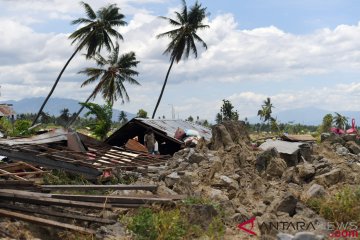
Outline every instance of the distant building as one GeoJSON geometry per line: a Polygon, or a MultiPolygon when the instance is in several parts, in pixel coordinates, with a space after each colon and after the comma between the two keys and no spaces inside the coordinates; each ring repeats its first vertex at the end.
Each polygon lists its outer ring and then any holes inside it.
{"type": "Polygon", "coordinates": [[[0,104],[0,118],[5,117],[7,117],[9,119],[14,119],[16,114],[12,107],[12,104],[0,104]]]}

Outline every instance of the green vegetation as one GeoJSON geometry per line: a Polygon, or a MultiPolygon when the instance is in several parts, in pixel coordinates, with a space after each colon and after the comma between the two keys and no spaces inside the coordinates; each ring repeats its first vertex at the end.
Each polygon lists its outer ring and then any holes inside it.
{"type": "Polygon", "coordinates": [[[49,93],[39,110],[32,124],[33,126],[40,116],[46,104],[56,87],[63,73],[75,55],[83,49],[86,49],[86,58],[88,59],[96,55],[96,53],[100,53],[101,49],[105,47],[110,52],[114,47],[113,40],[122,40],[123,38],[119,32],[115,30],[116,27],[123,26],[127,24],[124,20],[125,16],[119,12],[120,9],[114,4],[113,4],[100,8],[96,13],[89,4],[82,2],[81,3],[85,11],[86,18],[79,18],[71,22],[73,23],[71,24],[78,25],[82,26],[79,28],[68,37],[72,40],[72,44],[76,44],[77,48],[68,60],[60,72],[49,93]]]}
{"type": "Polygon", "coordinates": [[[121,125],[123,125],[127,123],[128,121],[128,119],[126,113],[123,111],[121,111],[119,115],[119,116],[118,120],[121,125]]]}
{"type": "Polygon", "coordinates": [[[219,124],[223,122],[223,121],[227,121],[231,120],[238,121],[239,119],[239,115],[237,109],[236,111],[232,110],[234,109],[234,107],[230,101],[228,100],[223,99],[223,104],[221,107],[220,111],[216,116],[216,123],[219,124]]]}
{"type": "Polygon", "coordinates": [[[137,117],[140,118],[148,118],[148,114],[145,110],[141,109],[140,108],[137,114],[137,117]]]}
{"type": "Polygon", "coordinates": [[[175,12],[176,18],[172,19],[167,17],[160,17],[163,19],[167,20],[171,26],[175,27],[175,29],[169,31],[158,35],[158,38],[166,37],[170,38],[170,42],[163,54],[170,54],[170,65],[165,78],[163,86],[154,110],[152,115],[152,119],[154,119],[157,109],[159,105],[172,67],[175,61],[178,63],[182,58],[187,59],[191,52],[197,59],[197,48],[195,42],[199,43],[207,50],[207,44],[197,35],[197,31],[202,29],[209,28],[209,26],[203,23],[207,15],[206,8],[197,2],[189,8],[187,6],[185,0],[183,0],[182,12],[175,12]]]}
{"type": "Polygon", "coordinates": [[[277,124],[276,119],[273,118],[271,114],[272,114],[272,108],[274,107],[272,103],[270,98],[267,98],[264,102],[257,114],[263,122],[265,125],[266,121],[270,129],[277,128],[278,128],[277,124]]]}
{"type": "Polygon", "coordinates": [[[135,235],[135,239],[142,240],[164,240],[191,239],[200,238],[202,237],[208,239],[221,239],[225,233],[225,226],[220,216],[214,217],[207,228],[208,229],[204,229],[200,226],[196,224],[190,224],[187,218],[188,215],[191,210],[190,206],[194,204],[200,204],[204,200],[193,199],[184,204],[169,210],[162,209],[140,208],[135,213],[130,216],[123,217],[121,221],[126,224],[128,229],[132,231],[135,235]]]}
{"type": "Polygon", "coordinates": [[[96,116],[95,122],[89,125],[89,127],[93,134],[101,140],[104,140],[107,136],[107,135],[111,128],[112,123],[111,118],[112,120],[112,104],[108,103],[102,106],[99,105],[94,103],[81,103],[81,104],[90,111],[85,114],[85,116],[94,115],[96,116]]]}
{"type": "Polygon", "coordinates": [[[44,184],[49,185],[83,185],[90,184],[84,177],[83,175],[77,174],[71,174],[66,172],[62,170],[52,170],[50,174],[45,174],[43,177],[44,184]]]}
{"type": "MultiPolygon", "coordinates": [[[[98,82],[95,88],[85,102],[88,103],[92,99],[96,98],[97,94],[101,94],[104,100],[112,106],[119,98],[123,103],[130,100],[125,87],[124,83],[128,83],[132,85],[141,85],[133,78],[138,75],[138,72],[134,70],[139,62],[137,60],[134,52],[127,53],[120,56],[119,53],[119,46],[118,43],[112,53],[105,59],[99,54],[91,58],[96,61],[98,68],[87,68],[79,72],[86,75],[88,79],[82,83],[81,87],[86,86],[98,80],[98,82]]],[[[83,110],[84,106],[82,106],[72,119],[67,126],[69,126],[73,123],[83,110]]]]}
{"type": "Polygon", "coordinates": [[[319,126],[318,131],[319,134],[323,133],[330,132],[330,131],[332,124],[333,120],[333,116],[331,114],[327,114],[323,117],[322,124],[319,126]]]}
{"type": "Polygon", "coordinates": [[[335,222],[360,222],[360,187],[345,186],[341,189],[334,195],[321,198],[310,199],[305,203],[310,207],[319,214],[327,220],[335,222]]]}
{"type": "Polygon", "coordinates": [[[348,118],[336,112],[335,111],[335,116],[333,118],[333,122],[338,129],[343,129],[344,131],[348,123],[348,118]]]}

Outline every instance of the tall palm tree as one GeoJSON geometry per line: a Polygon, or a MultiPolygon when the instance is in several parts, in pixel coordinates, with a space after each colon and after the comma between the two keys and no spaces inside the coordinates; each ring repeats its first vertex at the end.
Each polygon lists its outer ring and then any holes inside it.
{"type": "Polygon", "coordinates": [[[345,130],[346,126],[348,123],[348,118],[336,112],[335,111],[335,115],[333,119],[333,123],[335,124],[338,129],[340,129],[345,130]]]}
{"type": "MultiPolygon", "coordinates": [[[[81,84],[81,88],[98,80],[99,81],[94,90],[85,102],[86,103],[91,99],[96,99],[97,94],[101,93],[104,100],[106,100],[113,107],[114,102],[121,98],[122,103],[129,101],[129,97],[126,90],[124,83],[127,83],[135,85],[140,85],[138,81],[133,78],[138,75],[138,72],[134,70],[139,62],[136,60],[136,56],[134,52],[130,52],[119,56],[119,45],[117,44],[113,51],[108,57],[108,59],[103,58],[100,54],[96,54],[93,58],[96,62],[99,68],[87,68],[79,72],[88,76],[89,78],[81,84]]],[[[84,106],[82,106],[75,116],[71,120],[66,126],[70,126],[83,110],[84,106]]]]}
{"type": "Polygon", "coordinates": [[[81,2],[80,4],[83,6],[86,14],[86,18],[79,18],[73,21],[72,24],[83,24],[85,25],[72,33],[68,38],[73,40],[71,44],[76,44],[77,47],[60,72],[49,93],[39,110],[39,111],[32,124],[34,126],[47,102],[55,89],[63,73],[72,59],[76,54],[78,52],[85,48],[86,52],[86,58],[88,59],[92,57],[104,47],[109,51],[114,47],[111,37],[117,39],[123,40],[122,35],[113,28],[128,24],[124,21],[124,15],[119,12],[120,9],[114,4],[109,5],[106,7],[100,8],[96,13],[87,3],[81,2]]]}
{"type": "Polygon", "coordinates": [[[157,38],[165,37],[169,37],[171,40],[163,54],[170,54],[170,65],[166,75],[164,83],[159,97],[153,113],[151,118],[153,119],[156,113],[158,107],[160,103],[171,69],[175,61],[178,63],[182,58],[187,59],[192,51],[196,59],[198,54],[195,42],[201,43],[204,48],[207,49],[206,43],[197,35],[197,31],[203,29],[207,28],[210,26],[202,24],[207,14],[206,12],[206,8],[197,2],[188,10],[185,0],[182,1],[183,5],[181,12],[174,11],[177,18],[173,19],[165,17],[161,17],[169,22],[175,29],[158,35],[157,38]]]}

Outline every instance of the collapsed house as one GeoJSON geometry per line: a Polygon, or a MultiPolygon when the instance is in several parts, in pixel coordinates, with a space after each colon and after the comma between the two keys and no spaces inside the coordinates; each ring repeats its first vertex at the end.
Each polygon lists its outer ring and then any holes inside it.
{"type": "Polygon", "coordinates": [[[100,177],[105,178],[111,176],[114,169],[119,170],[130,170],[138,168],[145,168],[149,166],[156,166],[164,163],[170,156],[152,155],[145,153],[137,152],[122,148],[123,147],[112,146],[82,134],[62,129],[57,129],[50,132],[26,138],[4,139],[0,139],[0,155],[5,156],[12,162],[21,161],[44,167],[48,169],[60,169],[72,173],[81,174],[88,179],[96,179],[100,177]]]}
{"type": "Polygon", "coordinates": [[[210,140],[212,136],[211,129],[205,127],[195,123],[187,121],[181,120],[158,120],[152,119],[134,118],[119,129],[110,136],[105,142],[110,145],[119,147],[123,146],[127,143],[129,139],[137,138],[142,145],[144,142],[144,136],[147,130],[147,129],[151,128],[153,130],[155,137],[159,144],[159,152],[163,155],[172,155],[179,150],[184,147],[184,142],[176,138],[175,139],[175,134],[178,129],[188,129],[197,131],[206,141],[210,140]]]}

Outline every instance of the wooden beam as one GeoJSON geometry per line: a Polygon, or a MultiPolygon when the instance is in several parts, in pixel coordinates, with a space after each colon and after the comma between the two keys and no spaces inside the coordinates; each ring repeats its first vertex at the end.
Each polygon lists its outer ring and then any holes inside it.
{"type": "Polygon", "coordinates": [[[41,189],[42,188],[46,190],[142,190],[149,191],[153,192],[157,190],[158,186],[156,185],[41,185],[41,189]]]}
{"type": "Polygon", "coordinates": [[[109,203],[93,203],[86,201],[74,201],[61,199],[57,199],[51,198],[51,195],[47,194],[43,194],[31,192],[22,191],[18,190],[12,190],[0,189],[0,199],[3,200],[7,199],[16,202],[26,202],[35,204],[40,205],[51,205],[66,206],[78,208],[82,208],[105,209],[111,209],[112,207],[109,203]]]}
{"type": "MultiPolygon", "coordinates": [[[[26,181],[26,179],[15,175],[10,175],[10,177],[12,177],[18,180],[21,180],[26,181]]],[[[0,169],[0,173],[6,174],[10,174],[10,172],[0,169]]]]}
{"type": "Polygon", "coordinates": [[[21,186],[19,185],[24,186],[34,186],[35,184],[35,182],[30,180],[31,181],[25,180],[7,180],[3,181],[0,181],[0,185],[2,189],[2,186],[10,185],[21,186]]]}
{"type": "Polygon", "coordinates": [[[79,201],[83,201],[99,203],[122,204],[136,204],[159,203],[165,203],[170,202],[174,200],[178,200],[183,199],[183,196],[172,196],[171,198],[157,197],[152,197],[146,196],[140,197],[130,196],[126,196],[106,195],[108,196],[100,195],[78,195],[58,194],[51,194],[51,197],[57,199],[65,199],[79,201]]]}
{"type": "Polygon", "coordinates": [[[72,219],[84,221],[95,222],[106,224],[113,224],[117,221],[113,220],[96,217],[78,214],[67,213],[56,211],[42,207],[32,208],[28,207],[24,207],[11,204],[6,204],[0,203],[0,208],[4,208],[13,210],[17,211],[34,213],[42,215],[45,215],[59,217],[72,219]]]}
{"type": "Polygon", "coordinates": [[[0,174],[0,178],[2,176],[15,176],[13,175],[17,176],[28,175],[35,174],[39,174],[50,173],[50,171],[45,171],[39,170],[41,171],[27,172],[19,172],[13,173],[7,172],[9,173],[4,173],[0,174]]]}
{"type": "Polygon", "coordinates": [[[43,225],[65,229],[87,234],[93,234],[97,233],[94,230],[69,224],[59,222],[51,220],[41,218],[23,214],[0,209],[0,216],[12,218],[15,218],[24,221],[31,222],[36,224],[43,225]]]}

